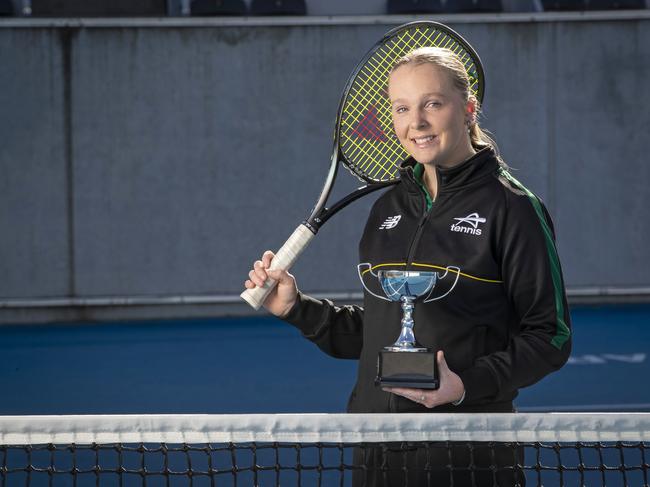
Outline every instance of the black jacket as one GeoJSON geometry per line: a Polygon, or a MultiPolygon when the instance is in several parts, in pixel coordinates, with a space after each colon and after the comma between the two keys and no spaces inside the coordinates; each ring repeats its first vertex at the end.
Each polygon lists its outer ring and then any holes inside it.
{"type": "MultiPolygon", "coordinates": [[[[461,270],[451,271],[436,284],[432,296],[439,296],[451,287],[458,275],[457,284],[445,298],[427,303],[417,302],[414,314],[416,337],[421,344],[444,352],[449,367],[461,377],[467,393],[461,406],[444,405],[431,410],[419,404],[383,391],[375,385],[377,355],[381,348],[394,343],[400,332],[401,304],[381,300],[364,291],[364,308],[356,306],[338,307],[326,300],[320,301],[301,294],[298,301],[285,319],[299,328],[305,336],[333,357],[359,359],[357,382],[348,403],[348,412],[438,412],[510,411],[518,389],[536,382],[565,363],[570,353],[570,320],[561,271],[555,246],[552,222],[542,202],[501,168],[492,149],[486,148],[453,169],[438,169],[438,195],[429,208],[423,190],[414,174],[414,161],[407,161],[401,169],[401,182],[381,196],[372,207],[359,247],[360,263],[368,263],[375,269],[439,269],[441,276],[450,265],[461,270]]],[[[368,288],[380,294],[376,279],[366,272],[364,281],[368,288]]]]}

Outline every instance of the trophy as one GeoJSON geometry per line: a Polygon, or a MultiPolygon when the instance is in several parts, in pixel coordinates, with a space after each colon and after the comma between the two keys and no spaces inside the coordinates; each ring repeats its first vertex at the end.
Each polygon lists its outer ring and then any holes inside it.
{"type": "Polygon", "coordinates": [[[433,271],[391,270],[379,270],[375,274],[369,262],[358,266],[359,276],[364,287],[371,295],[383,300],[400,302],[403,313],[401,333],[394,344],[383,348],[378,355],[376,384],[389,387],[410,387],[424,389],[439,389],[439,381],[436,358],[436,351],[419,344],[415,338],[413,314],[416,300],[421,297],[424,304],[440,299],[448,295],[456,285],[460,274],[460,268],[448,266],[443,274],[433,271]],[[455,280],[449,289],[442,295],[435,297],[431,296],[438,280],[445,278],[451,271],[455,276],[455,280]],[[385,296],[374,292],[365,284],[363,275],[367,273],[376,278],[385,296]]]}

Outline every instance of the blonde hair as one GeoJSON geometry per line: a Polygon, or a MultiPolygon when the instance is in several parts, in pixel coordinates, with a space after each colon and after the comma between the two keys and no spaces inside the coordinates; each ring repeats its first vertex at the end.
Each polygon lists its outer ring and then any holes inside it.
{"type": "Polygon", "coordinates": [[[470,88],[469,76],[465,67],[458,55],[449,49],[436,47],[422,47],[412,51],[397,60],[391,69],[389,75],[400,67],[408,64],[416,66],[429,63],[442,69],[449,75],[453,85],[460,93],[465,102],[473,101],[475,108],[475,117],[469,128],[469,134],[472,147],[476,150],[480,150],[486,147],[491,147],[496,153],[499,164],[503,167],[507,167],[505,163],[500,156],[496,142],[479,125],[478,118],[480,111],[480,103],[470,88]]]}

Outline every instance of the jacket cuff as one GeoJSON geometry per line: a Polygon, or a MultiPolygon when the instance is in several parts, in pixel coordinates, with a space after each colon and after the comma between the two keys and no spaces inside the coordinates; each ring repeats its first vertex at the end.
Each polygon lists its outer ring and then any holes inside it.
{"type": "Polygon", "coordinates": [[[280,318],[299,329],[305,336],[310,336],[315,334],[319,326],[319,320],[314,318],[321,316],[323,312],[324,306],[323,302],[302,293],[298,291],[297,299],[293,306],[286,315],[280,318]]]}
{"type": "Polygon", "coordinates": [[[463,402],[468,403],[477,400],[494,397],[498,394],[498,385],[496,380],[490,370],[484,367],[473,367],[458,374],[462,381],[465,388],[465,396],[463,402]]]}

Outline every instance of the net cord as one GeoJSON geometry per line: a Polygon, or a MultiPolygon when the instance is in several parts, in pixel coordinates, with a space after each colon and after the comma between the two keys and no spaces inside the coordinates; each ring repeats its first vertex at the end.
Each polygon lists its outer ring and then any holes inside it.
{"type": "Polygon", "coordinates": [[[407,441],[489,441],[512,442],[575,442],[650,441],[650,413],[506,413],[406,414],[248,414],[198,415],[80,415],[58,416],[0,416],[0,445],[136,443],[158,442],[167,443],[253,442],[349,443],[407,441]]]}

